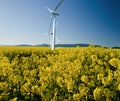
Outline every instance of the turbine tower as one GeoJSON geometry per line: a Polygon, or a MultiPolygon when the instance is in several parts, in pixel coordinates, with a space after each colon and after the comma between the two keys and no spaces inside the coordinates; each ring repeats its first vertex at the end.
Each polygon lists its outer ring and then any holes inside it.
{"type": "Polygon", "coordinates": [[[51,14],[52,16],[50,25],[48,34],[50,34],[52,36],[51,47],[52,50],[55,50],[55,46],[56,34],[56,16],[60,15],[56,12],[56,11],[62,3],[64,1],[62,0],[61,0],[55,8],[56,9],[52,10],[47,7],[47,8],[51,14]]]}

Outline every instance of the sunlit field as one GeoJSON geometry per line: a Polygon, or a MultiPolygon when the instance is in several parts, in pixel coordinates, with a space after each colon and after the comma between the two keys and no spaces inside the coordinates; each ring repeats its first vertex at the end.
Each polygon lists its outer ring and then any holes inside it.
{"type": "Polygon", "coordinates": [[[0,101],[120,101],[120,49],[116,49],[100,47],[95,47],[91,45],[92,46],[86,47],[79,47],[79,46],[72,48],[58,47],[53,51],[48,47],[23,46],[0,46],[0,101]]]}

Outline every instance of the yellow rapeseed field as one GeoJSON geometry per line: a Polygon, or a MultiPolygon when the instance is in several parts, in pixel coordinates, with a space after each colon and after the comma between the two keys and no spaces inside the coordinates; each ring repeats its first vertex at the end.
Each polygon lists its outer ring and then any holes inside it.
{"type": "Polygon", "coordinates": [[[67,48],[59,47],[54,51],[50,51],[52,50],[48,47],[23,46],[0,46],[0,101],[90,101],[120,101],[120,50],[118,49],[107,48],[101,47],[95,47],[91,45],[92,46],[86,47],[81,47],[67,48]]]}

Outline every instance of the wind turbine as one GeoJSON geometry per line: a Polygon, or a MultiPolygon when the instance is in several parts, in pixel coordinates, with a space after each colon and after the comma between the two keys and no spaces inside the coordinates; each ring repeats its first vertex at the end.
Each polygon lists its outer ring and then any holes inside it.
{"type": "Polygon", "coordinates": [[[53,9],[55,10],[52,10],[47,7],[47,8],[51,14],[52,16],[50,25],[48,35],[49,33],[52,37],[51,48],[53,50],[55,50],[55,46],[56,34],[56,16],[60,16],[59,15],[56,11],[62,3],[64,1],[62,0],[58,3],[58,5],[53,9]],[[52,31],[51,32],[51,30],[52,30],[52,31]]]}

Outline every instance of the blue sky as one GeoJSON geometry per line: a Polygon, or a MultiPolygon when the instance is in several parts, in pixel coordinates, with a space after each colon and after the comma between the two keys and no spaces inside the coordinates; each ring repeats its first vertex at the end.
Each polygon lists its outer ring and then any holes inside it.
{"type": "MultiPolygon", "coordinates": [[[[64,1],[60,7],[57,11],[57,12],[61,15],[57,17],[57,38],[61,41],[56,43],[86,43],[95,44],[112,47],[113,46],[120,46],[120,0],[64,0],[64,1]]],[[[0,0],[0,44],[14,45],[19,44],[31,44],[36,45],[34,44],[50,43],[50,37],[49,35],[45,36],[41,35],[48,32],[51,17],[46,7],[48,7],[52,9],[56,6],[59,1],[60,0],[0,0]]]]}

